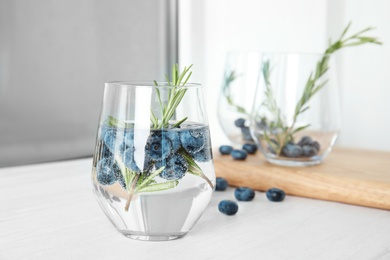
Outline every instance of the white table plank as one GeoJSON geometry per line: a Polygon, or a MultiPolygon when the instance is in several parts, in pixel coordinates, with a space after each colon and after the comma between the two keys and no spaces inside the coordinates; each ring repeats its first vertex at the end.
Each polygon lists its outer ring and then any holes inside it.
{"type": "Polygon", "coordinates": [[[215,192],[212,200],[205,213],[189,234],[182,239],[166,242],[144,242],[128,239],[117,232],[100,209],[93,195],[90,179],[91,159],[69,161],[0,169],[0,259],[117,259],[121,258],[152,259],[244,259],[328,259],[390,259],[390,211],[288,196],[283,203],[273,203],[268,201],[264,193],[257,192],[253,202],[239,202],[240,211],[234,216],[226,216],[218,212],[217,205],[221,199],[234,199],[233,189],[223,192],[215,192]]]}

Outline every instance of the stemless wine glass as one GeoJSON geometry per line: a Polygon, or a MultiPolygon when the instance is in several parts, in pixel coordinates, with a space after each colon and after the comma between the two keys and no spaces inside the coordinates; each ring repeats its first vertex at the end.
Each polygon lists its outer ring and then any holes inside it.
{"type": "Polygon", "coordinates": [[[219,122],[225,134],[233,144],[240,145],[249,142],[253,142],[249,128],[249,121],[253,103],[253,97],[255,94],[261,72],[261,58],[262,54],[259,52],[248,52],[239,51],[235,52],[228,52],[225,64],[224,78],[219,97],[218,106],[218,116],[219,122]]]}
{"type": "Polygon", "coordinates": [[[262,79],[257,90],[251,118],[251,132],[266,160],[272,163],[287,166],[306,166],[320,164],[331,150],[337,138],[341,125],[339,95],[334,60],[329,56],[321,54],[287,53],[264,53],[262,60],[262,79]]]}
{"type": "Polygon", "coordinates": [[[92,172],[92,180],[94,193],[103,211],[119,232],[128,237],[141,240],[170,240],[182,237],[188,232],[202,215],[211,198],[215,183],[215,176],[207,115],[203,100],[203,87],[198,84],[188,84],[176,87],[160,82],[157,87],[153,82],[110,82],[105,85],[103,105],[98,130],[92,172]],[[175,110],[175,103],[181,99],[175,110]]]}

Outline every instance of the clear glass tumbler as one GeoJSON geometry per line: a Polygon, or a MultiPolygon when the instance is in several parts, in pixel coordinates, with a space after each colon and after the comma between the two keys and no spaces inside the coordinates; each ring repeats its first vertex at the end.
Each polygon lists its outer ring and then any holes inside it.
{"type": "Polygon", "coordinates": [[[249,127],[250,121],[250,116],[254,100],[253,98],[255,94],[261,72],[261,60],[262,54],[259,52],[246,52],[239,51],[235,52],[229,52],[226,58],[224,76],[218,102],[218,115],[219,123],[226,135],[233,144],[237,145],[241,145],[245,143],[250,143],[254,142],[250,133],[249,127]]]}
{"type": "Polygon", "coordinates": [[[103,211],[119,232],[128,237],[141,240],[170,240],[182,237],[191,229],[203,213],[211,199],[215,183],[215,176],[207,115],[203,100],[203,87],[197,83],[174,87],[160,82],[157,87],[153,82],[112,82],[105,85],[103,105],[98,130],[92,172],[92,180],[94,193],[103,211]],[[171,109],[178,96],[182,98],[176,109],[171,109]]]}
{"type": "Polygon", "coordinates": [[[321,54],[287,53],[264,53],[262,60],[262,78],[256,93],[251,119],[251,133],[258,145],[262,153],[269,162],[280,165],[289,166],[306,166],[320,164],[334,145],[338,136],[341,125],[340,105],[338,87],[334,61],[331,57],[321,54]]]}

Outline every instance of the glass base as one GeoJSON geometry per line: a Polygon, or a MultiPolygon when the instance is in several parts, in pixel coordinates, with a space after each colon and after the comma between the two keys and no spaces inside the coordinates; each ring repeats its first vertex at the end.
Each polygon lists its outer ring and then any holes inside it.
{"type": "Polygon", "coordinates": [[[319,164],[322,162],[322,158],[317,156],[316,155],[316,159],[308,160],[296,160],[290,159],[274,158],[266,157],[266,160],[271,163],[276,165],[283,166],[293,167],[297,167],[314,166],[319,164]]]}
{"type": "Polygon", "coordinates": [[[178,239],[183,237],[188,233],[186,232],[175,233],[169,234],[161,234],[145,233],[141,232],[131,231],[120,230],[119,232],[125,236],[132,239],[136,240],[147,241],[168,241],[178,239]]]}

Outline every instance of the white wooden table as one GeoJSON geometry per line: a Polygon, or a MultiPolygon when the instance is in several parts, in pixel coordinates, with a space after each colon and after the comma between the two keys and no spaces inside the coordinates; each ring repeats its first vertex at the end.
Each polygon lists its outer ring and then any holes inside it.
{"type": "Polygon", "coordinates": [[[218,212],[217,205],[221,199],[234,199],[232,188],[224,192],[215,192],[212,201],[199,221],[186,237],[181,239],[167,242],[150,242],[134,241],[119,234],[100,209],[93,195],[90,179],[91,159],[76,160],[0,169],[0,259],[164,259],[328,259],[390,259],[390,211],[289,196],[281,203],[268,202],[264,193],[257,192],[253,202],[239,202],[239,212],[234,216],[226,216],[218,212]]]}

